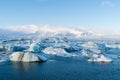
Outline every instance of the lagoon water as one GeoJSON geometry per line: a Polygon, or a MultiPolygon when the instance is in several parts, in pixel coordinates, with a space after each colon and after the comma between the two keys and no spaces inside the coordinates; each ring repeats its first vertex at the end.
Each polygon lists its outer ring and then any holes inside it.
{"type": "MultiPolygon", "coordinates": [[[[45,62],[41,63],[34,62],[32,63],[20,62],[9,62],[11,61],[0,62],[0,80],[120,80],[120,58],[117,57],[120,55],[120,51],[119,49],[115,50],[114,49],[109,51],[106,53],[105,51],[105,55],[113,59],[113,62],[111,63],[92,63],[87,61],[87,59],[82,56],[76,57],[63,57],[51,56],[51,55],[47,57],[49,59],[45,62]]],[[[81,53],[79,52],[75,53],[77,54],[81,53]]],[[[4,54],[7,55],[9,54],[4,54]]]]}
{"type": "Polygon", "coordinates": [[[118,59],[111,63],[91,63],[87,61],[83,57],[75,58],[70,58],[54,57],[54,59],[51,59],[43,63],[27,63],[9,62],[4,62],[0,63],[0,80],[120,80],[120,59],[118,59]]]}

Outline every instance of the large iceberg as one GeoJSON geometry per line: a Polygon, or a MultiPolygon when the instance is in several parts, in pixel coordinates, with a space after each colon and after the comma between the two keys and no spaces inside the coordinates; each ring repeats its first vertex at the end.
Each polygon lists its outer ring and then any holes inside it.
{"type": "Polygon", "coordinates": [[[89,62],[100,62],[107,63],[112,62],[112,59],[109,58],[104,56],[104,55],[101,54],[99,55],[94,54],[92,57],[93,58],[88,59],[89,62]]]}
{"type": "Polygon", "coordinates": [[[27,62],[42,62],[47,60],[47,58],[46,58],[43,56],[42,56],[28,52],[16,52],[12,53],[9,57],[11,62],[12,61],[16,61],[27,62]]]}
{"type": "Polygon", "coordinates": [[[51,54],[57,56],[68,57],[72,57],[73,55],[66,52],[64,49],[60,48],[49,47],[45,48],[43,51],[42,49],[43,53],[47,54],[51,54]]]}

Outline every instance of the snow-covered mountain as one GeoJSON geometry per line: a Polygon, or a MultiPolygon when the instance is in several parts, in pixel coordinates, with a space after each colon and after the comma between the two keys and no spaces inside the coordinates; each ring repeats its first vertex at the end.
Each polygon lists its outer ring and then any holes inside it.
{"type": "Polygon", "coordinates": [[[79,28],[69,27],[54,26],[43,26],[29,25],[25,25],[27,26],[22,26],[10,27],[2,28],[0,31],[0,35],[3,36],[3,35],[8,36],[9,36],[13,35],[11,36],[15,35],[13,36],[19,35],[19,36],[24,34],[27,35],[34,35],[35,36],[36,35],[40,37],[49,37],[58,36],[62,36],[67,37],[65,36],[72,37],[78,37],[76,38],[81,37],[87,37],[92,35],[93,33],[89,31],[84,30],[79,28]]]}
{"type": "Polygon", "coordinates": [[[22,26],[17,26],[9,27],[1,28],[0,31],[0,37],[4,37],[19,36],[26,36],[27,34],[27,38],[29,35],[29,37],[34,36],[35,38],[35,36],[39,38],[42,37],[42,38],[45,37],[50,37],[59,36],[63,37],[76,38],[88,38],[92,39],[91,38],[95,39],[98,38],[103,38],[101,39],[105,38],[114,38],[115,35],[115,38],[119,38],[120,35],[117,34],[117,35],[114,34],[106,34],[102,32],[100,34],[100,30],[96,30],[94,28],[94,30],[92,29],[80,27],[72,27],[56,26],[46,25],[42,26],[30,25],[24,25],[22,26]],[[111,37],[110,35],[111,35],[113,36],[111,37]]]}

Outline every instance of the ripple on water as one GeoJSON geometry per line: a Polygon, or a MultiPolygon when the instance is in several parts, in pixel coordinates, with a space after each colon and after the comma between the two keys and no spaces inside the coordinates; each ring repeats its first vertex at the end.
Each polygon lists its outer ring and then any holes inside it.
{"type": "Polygon", "coordinates": [[[0,80],[32,80],[120,80],[120,75],[119,77],[120,71],[120,60],[118,59],[112,63],[107,64],[91,63],[88,62],[82,58],[66,58],[56,57],[53,61],[53,59],[47,61],[43,63],[24,63],[10,62],[6,62],[2,64],[0,64],[0,80]]]}

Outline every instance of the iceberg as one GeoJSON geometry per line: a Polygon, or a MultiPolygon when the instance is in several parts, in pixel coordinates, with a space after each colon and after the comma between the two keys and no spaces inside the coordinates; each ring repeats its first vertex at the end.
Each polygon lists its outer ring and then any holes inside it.
{"type": "Polygon", "coordinates": [[[92,42],[87,42],[85,43],[81,46],[89,49],[98,49],[98,45],[96,43],[92,42]]]}
{"type": "Polygon", "coordinates": [[[41,50],[45,47],[41,44],[43,43],[35,43],[35,42],[31,44],[29,50],[29,51],[34,52],[41,52],[41,50]]]}
{"type": "Polygon", "coordinates": [[[92,52],[88,51],[83,49],[81,52],[82,56],[83,56],[87,58],[91,58],[93,54],[92,52]]]}
{"type": "Polygon", "coordinates": [[[91,42],[87,42],[81,45],[84,49],[88,49],[96,53],[101,53],[105,51],[106,49],[105,45],[103,44],[99,44],[89,41],[91,42]]]}
{"type": "Polygon", "coordinates": [[[10,46],[0,45],[0,51],[11,51],[12,48],[10,46]]]}
{"type": "Polygon", "coordinates": [[[109,58],[104,56],[104,55],[101,54],[99,55],[94,54],[92,57],[93,58],[88,59],[89,62],[100,62],[107,63],[112,62],[112,59],[109,58]]]}
{"type": "Polygon", "coordinates": [[[58,43],[68,43],[68,41],[67,37],[62,38],[60,37],[55,37],[54,39],[53,37],[53,42],[58,43]]]}
{"type": "Polygon", "coordinates": [[[56,47],[61,48],[70,48],[71,46],[67,43],[56,43],[52,46],[56,47]]]}
{"type": "Polygon", "coordinates": [[[60,41],[60,39],[56,37],[56,38],[53,39],[53,40],[55,43],[59,43],[60,41]]]}
{"type": "Polygon", "coordinates": [[[47,58],[46,57],[35,54],[34,54],[30,52],[13,52],[9,57],[10,61],[14,61],[23,62],[42,62],[47,60],[47,58]]]}
{"type": "Polygon", "coordinates": [[[105,46],[109,48],[118,49],[120,49],[120,44],[106,44],[105,46]]]}
{"type": "Polygon", "coordinates": [[[47,54],[51,54],[57,56],[68,57],[72,57],[72,54],[67,53],[64,49],[60,48],[49,47],[45,48],[43,51],[42,49],[43,53],[47,54]]]}
{"type": "Polygon", "coordinates": [[[109,58],[104,56],[104,55],[99,53],[99,54],[91,51],[89,50],[85,50],[83,49],[81,53],[82,55],[83,56],[89,59],[87,60],[90,62],[112,62],[112,59],[109,58]]]}

